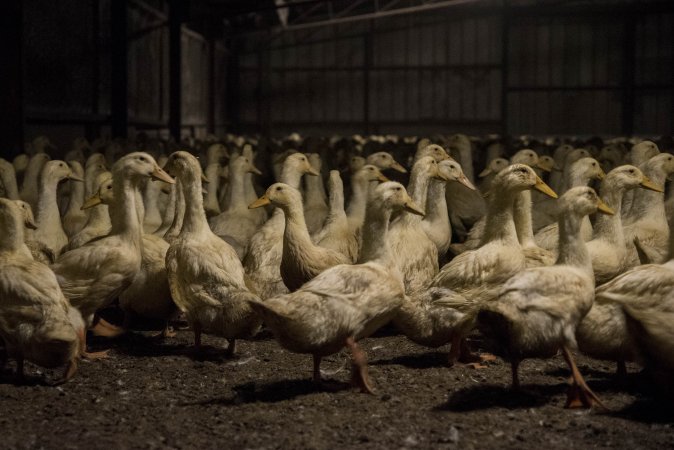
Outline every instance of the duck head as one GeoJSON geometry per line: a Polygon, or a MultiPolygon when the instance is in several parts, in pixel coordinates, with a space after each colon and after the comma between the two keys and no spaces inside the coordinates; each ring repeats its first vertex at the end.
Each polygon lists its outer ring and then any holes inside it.
{"type": "Polygon", "coordinates": [[[535,189],[553,198],[557,198],[557,194],[536,174],[532,168],[524,164],[512,164],[494,177],[491,190],[493,192],[505,191],[514,193],[523,191],[529,189],[535,189]]]}
{"type": "Polygon", "coordinates": [[[459,163],[451,159],[447,159],[438,163],[438,169],[441,176],[445,181],[454,181],[458,182],[463,185],[472,190],[476,190],[475,186],[468,179],[465,175],[459,163]]]}
{"type": "MultiPolygon", "coordinates": [[[[138,182],[150,178],[172,184],[176,181],[162,169],[158,165],[153,157],[147,153],[143,152],[133,152],[122,157],[113,165],[112,170],[113,174],[120,174],[125,177],[128,177],[138,182]]],[[[197,163],[199,162],[192,156],[197,163]]]]}
{"type": "Polygon", "coordinates": [[[390,153],[382,151],[371,154],[367,158],[365,163],[374,165],[382,170],[388,169],[392,169],[402,173],[406,173],[407,171],[403,166],[396,161],[390,153]]]}

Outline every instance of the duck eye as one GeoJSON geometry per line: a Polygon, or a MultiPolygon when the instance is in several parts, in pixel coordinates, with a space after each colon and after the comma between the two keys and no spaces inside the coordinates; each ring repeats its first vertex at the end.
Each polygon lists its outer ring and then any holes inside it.
{"type": "Polygon", "coordinates": [[[141,157],[140,155],[139,160],[143,162],[145,161],[145,158],[142,156],[141,157]]]}
{"type": "Polygon", "coordinates": [[[281,191],[282,189],[280,186],[276,188],[276,191],[281,191]]]}
{"type": "Polygon", "coordinates": [[[630,174],[634,174],[635,173],[634,169],[630,169],[629,172],[630,174]]]}

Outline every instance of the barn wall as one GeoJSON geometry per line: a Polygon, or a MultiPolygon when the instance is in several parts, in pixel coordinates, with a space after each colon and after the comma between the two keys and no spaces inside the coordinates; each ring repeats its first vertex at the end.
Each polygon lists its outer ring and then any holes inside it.
{"type": "Polygon", "coordinates": [[[402,15],[370,22],[362,22],[283,32],[277,35],[244,37],[241,45],[241,104],[240,125],[242,130],[261,129],[279,135],[296,129],[306,133],[337,132],[423,134],[460,130],[473,133],[509,132],[515,134],[662,134],[674,132],[672,39],[673,14],[600,14],[580,11],[575,14],[508,13],[484,11],[458,14],[450,9],[421,14],[402,15]]]}
{"type": "MultiPolygon", "coordinates": [[[[44,8],[44,1],[26,0],[24,4],[24,18],[25,76],[24,91],[26,107],[26,138],[30,139],[39,134],[49,135],[60,149],[67,149],[75,137],[86,136],[92,139],[101,135],[110,135],[110,2],[115,0],[65,0],[51,3],[49,8],[44,8]]],[[[135,0],[128,3],[128,108],[130,137],[141,131],[154,135],[168,136],[169,91],[168,29],[164,1],[144,2],[135,0]]],[[[225,108],[226,51],[221,43],[209,42],[202,36],[184,27],[182,31],[182,119],[184,135],[203,136],[208,130],[210,99],[214,100],[214,130],[224,131],[226,119],[225,108]],[[209,67],[213,51],[214,81],[212,87],[209,81],[209,67]]]]}

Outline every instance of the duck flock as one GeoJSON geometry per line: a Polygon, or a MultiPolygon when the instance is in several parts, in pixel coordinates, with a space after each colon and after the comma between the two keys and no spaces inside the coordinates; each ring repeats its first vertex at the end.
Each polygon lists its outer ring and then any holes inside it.
{"type": "Polygon", "coordinates": [[[617,363],[618,375],[626,376],[626,362],[637,362],[664,393],[671,393],[674,370],[674,241],[668,221],[674,214],[674,187],[665,193],[666,182],[674,175],[674,156],[661,150],[654,141],[633,139],[583,140],[448,136],[426,138],[390,136],[307,138],[294,134],[280,140],[230,135],[177,144],[140,135],[136,141],[77,138],[69,151],[58,151],[45,136],[36,137],[14,161],[0,160],[0,366],[15,360],[17,379],[24,379],[24,360],[46,368],[65,367],[61,383],[76,375],[78,360],[105,358],[108,352],[89,352],[86,334],[113,337],[128,330],[137,317],[165,323],[159,338],[171,339],[173,324],[187,324],[194,334],[194,351],[201,351],[203,333],[227,339],[226,355],[235,355],[237,340],[251,338],[263,328],[270,330],[283,349],[313,356],[313,381],[321,386],[321,359],[346,348],[351,352],[352,384],[364,392],[373,393],[366,356],[357,341],[389,326],[421,346],[449,346],[447,365],[469,364],[477,369],[490,370],[482,362],[497,356],[472,352],[467,337],[479,332],[486,348],[511,364],[513,389],[520,387],[519,365],[524,359],[563,356],[571,372],[566,407],[605,407],[584,380],[574,361],[574,352],[617,363]],[[114,325],[98,314],[113,305],[124,311],[125,323],[114,325]],[[63,161],[50,158],[49,153],[63,155],[63,161]]]}

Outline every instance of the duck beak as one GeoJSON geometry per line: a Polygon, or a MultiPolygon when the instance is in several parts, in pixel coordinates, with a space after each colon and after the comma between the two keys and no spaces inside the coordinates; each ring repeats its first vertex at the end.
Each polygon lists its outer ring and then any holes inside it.
{"type": "Polygon", "coordinates": [[[538,163],[537,161],[536,167],[546,172],[551,172],[551,168],[544,164],[539,161],[538,163]]]}
{"type": "Polygon", "coordinates": [[[151,178],[157,180],[165,182],[169,184],[174,184],[175,180],[170,176],[162,169],[158,166],[157,167],[156,165],[154,170],[151,174],[151,178]]]}
{"type": "Polygon", "coordinates": [[[656,184],[651,180],[648,177],[644,176],[640,184],[641,186],[642,187],[656,192],[663,193],[664,189],[656,184]]]}
{"type": "Polygon", "coordinates": [[[83,182],[84,182],[84,179],[76,175],[72,174],[69,174],[67,178],[72,181],[83,182]]]}
{"type": "Polygon", "coordinates": [[[377,180],[381,182],[386,182],[390,180],[387,177],[380,173],[380,174],[377,175],[377,180]]]}
{"type": "Polygon", "coordinates": [[[598,211],[608,215],[614,215],[615,213],[616,212],[600,199],[598,199],[597,206],[598,211]]]}
{"type": "Polygon", "coordinates": [[[263,196],[259,198],[253,202],[248,206],[249,209],[253,209],[268,205],[271,203],[269,199],[266,195],[263,195],[263,196]]]}
{"type": "Polygon", "coordinates": [[[597,175],[597,179],[599,180],[603,180],[605,178],[606,174],[601,168],[599,172],[597,175]]]}
{"type": "Polygon", "coordinates": [[[102,200],[99,194],[95,194],[95,195],[86,200],[81,207],[81,210],[85,210],[93,207],[98,205],[102,203],[102,200]]]}
{"type": "Polygon", "coordinates": [[[37,228],[37,226],[32,219],[28,218],[27,217],[24,223],[25,223],[25,227],[32,230],[36,230],[37,228]]]}
{"type": "Polygon", "coordinates": [[[201,177],[201,181],[204,183],[210,183],[210,182],[202,172],[201,177]]]}
{"type": "Polygon", "coordinates": [[[251,165],[249,169],[249,172],[257,175],[262,175],[262,173],[258,168],[253,165],[251,165]]]}
{"type": "Polygon", "coordinates": [[[537,176],[536,179],[536,183],[533,188],[553,198],[558,198],[558,196],[541,178],[537,176]]]}
{"type": "Polygon", "coordinates": [[[410,197],[404,204],[403,208],[408,212],[412,213],[413,214],[418,215],[423,217],[426,213],[418,207],[410,197]]]}
{"type": "Polygon", "coordinates": [[[407,173],[407,171],[402,165],[395,161],[394,161],[390,167],[391,168],[401,173],[407,173]]]}
{"type": "Polygon", "coordinates": [[[483,178],[493,173],[491,169],[491,168],[488,167],[483,170],[483,171],[479,173],[478,177],[481,178],[483,178]]]}
{"type": "Polygon", "coordinates": [[[320,175],[313,167],[309,167],[311,168],[307,169],[306,174],[314,176],[318,176],[320,175]]]}
{"type": "Polygon", "coordinates": [[[458,182],[466,187],[471,190],[476,190],[476,188],[470,180],[463,174],[457,179],[458,182]]]}

